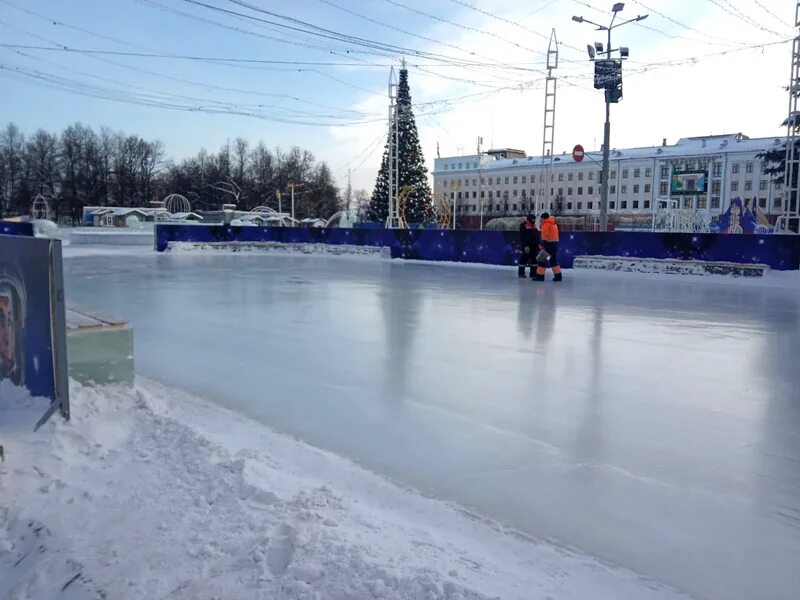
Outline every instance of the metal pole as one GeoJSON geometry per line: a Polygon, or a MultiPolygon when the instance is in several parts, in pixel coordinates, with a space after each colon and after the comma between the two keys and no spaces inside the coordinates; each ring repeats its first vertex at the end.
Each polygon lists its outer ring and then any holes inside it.
{"type": "Polygon", "coordinates": [[[293,223],[295,223],[295,186],[294,182],[290,182],[291,196],[291,215],[293,223]]]}

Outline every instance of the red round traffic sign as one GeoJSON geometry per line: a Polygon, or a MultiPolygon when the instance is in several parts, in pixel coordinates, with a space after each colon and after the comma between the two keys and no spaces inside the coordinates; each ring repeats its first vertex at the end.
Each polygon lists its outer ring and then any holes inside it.
{"type": "Polygon", "coordinates": [[[580,163],[584,159],[585,153],[584,149],[582,145],[578,144],[573,148],[572,154],[574,161],[580,163]]]}

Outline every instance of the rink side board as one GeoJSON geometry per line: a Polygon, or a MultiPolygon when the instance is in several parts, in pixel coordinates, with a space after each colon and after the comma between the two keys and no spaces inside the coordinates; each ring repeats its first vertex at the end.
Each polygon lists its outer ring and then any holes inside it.
{"type": "MultiPolygon", "coordinates": [[[[514,231],[412,229],[392,230],[380,228],[285,228],[190,224],[156,224],[155,249],[163,253],[172,242],[213,243],[238,242],[322,243],[390,247],[393,258],[509,265],[516,265],[520,256],[519,233],[514,231]]],[[[559,259],[563,267],[571,268],[574,257],[587,255],[713,261],[753,264],[765,264],[775,270],[797,270],[800,266],[800,236],[781,235],[714,234],[632,232],[561,232],[559,259]]]]}
{"type": "Polygon", "coordinates": [[[37,428],[57,410],[69,419],[69,400],[66,347],[66,331],[61,241],[15,235],[0,235],[0,348],[0,379],[10,380],[11,384],[26,389],[32,396],[48,398],[51,402],[49,409],[37,424],[37,428]]]}

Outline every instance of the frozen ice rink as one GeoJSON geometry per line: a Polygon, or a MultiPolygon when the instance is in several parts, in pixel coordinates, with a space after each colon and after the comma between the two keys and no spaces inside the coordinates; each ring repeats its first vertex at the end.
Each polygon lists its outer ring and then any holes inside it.
{"type": "Polygon", "coordinates": [[[67,299],[129,319],[135,328],[136,364],[139,373],[207,396],[310,443],[335,452],[430,495],[447,499],[536,537],[552,539],[707,599],[795,599],[800,588],[800,287],[761,286],[757,283],[566,271],[564,284],[518,281],[513,270],[333,258],[187,253],[160,256],[150,251],[66,251],[67,299]]]}

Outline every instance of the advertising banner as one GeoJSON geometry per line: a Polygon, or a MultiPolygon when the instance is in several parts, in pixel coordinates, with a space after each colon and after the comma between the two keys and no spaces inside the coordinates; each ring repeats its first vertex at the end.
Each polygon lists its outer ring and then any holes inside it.
{"type": "Polygon", "coordinates": [[[33,237],[34,235],[33,225],[29,222],[7,221],[0,220],[0,234],[11,235],[20,235],[29,237],[33,237]]]}
{"type": "Polygon", "coordinates": [[[69,411],[66,360],[66,340],[61,246],[59,241],[12,235],[0,235],[0,379],[10,380],[12,384],[25,388],[34,396],[50,398],[51,408],[39,423],[44,422],[57,409],[68,419],[69,411]]]}

